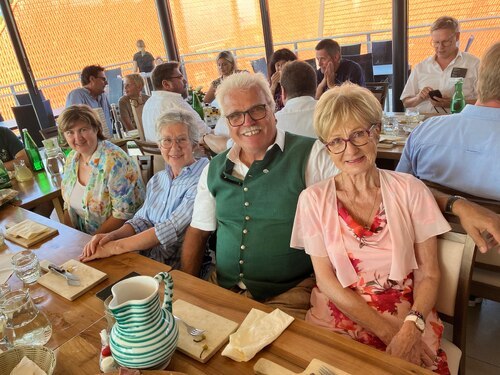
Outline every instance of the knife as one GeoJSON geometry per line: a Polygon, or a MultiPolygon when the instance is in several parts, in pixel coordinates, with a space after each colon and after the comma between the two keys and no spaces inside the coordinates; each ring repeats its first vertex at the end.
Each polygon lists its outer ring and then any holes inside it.
{"type": "Polygon", "coordinates": [[[72,274],[72,273],[67,271],[63,268],[55,265],[56,264],[49,264],[47,267],[51,272],[57,275],[66,279],[67,280],[67,284],[71,286],[80,286],[80,278],[76,275],[72,274]]]}

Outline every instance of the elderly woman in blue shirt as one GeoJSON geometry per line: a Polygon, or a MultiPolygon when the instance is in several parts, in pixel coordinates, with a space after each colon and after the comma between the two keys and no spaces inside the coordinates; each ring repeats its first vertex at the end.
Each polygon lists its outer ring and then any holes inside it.
{"type": "Polygon", "coordinates": [[[199,135],[196,120],[192,114],[183,110],[175,109],[164,113],[158,120],[156,124],[156,132],[161,153],[167,165],[165,170],[159,172],[152,177],[147,186],[145,203],[132,219],[128,221],[120,228],[107,234],[96,234],[85,247],[80,257],[83,262],[138,250],[143,254],[153,259],[169,265],[175,269],[180,267],[180,252],[185,232],[190,222],[199,178],[203,168],[209,163],[205,157],[196,161],[192,153],[198,143],[199,135]]]}

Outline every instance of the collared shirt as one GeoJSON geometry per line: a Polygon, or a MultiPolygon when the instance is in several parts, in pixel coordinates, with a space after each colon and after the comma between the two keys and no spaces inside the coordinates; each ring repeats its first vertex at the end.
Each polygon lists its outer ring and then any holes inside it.
{"type": "Polygon", "coordinates": [[[139,51],[139,52],[135,53],[133,57],[133,61],[136,61],[139,72],[143,72],[147,73],[151,72],[154,68],[154,58],[151,53],[145,51],[143,55],[143,53],[139,51]]]}
{"type": "MultiPolygon", "coordinates": [[[[339,66],[336,72],[335,79],[335,85],[340,85],[345,82],[349,81],[363,87],[365,86],[365,79],[363,71],[360,65],[353,61],[346,59],[341,59],[339,66]]],[[[324,77],[324,73],[321,72],[321,69],[317,69],[317,84],[319,85],[322,81],[324,77]]],[[[325,85],[325,91],[329,88],[325,85]]]]}
{"type": "Polygon", "coordinates": [[[274,114],[277,120],[277,127],[283,131],[287,131],[291,133],[313,138],[317,138],[313,125],[313,116],[317,101],[312,97],[306,96],[292,98],[287,100],[284,108],[274,114]]]}
{"type": "Polygon", "coordinates": [[[95,98],[91,95],[89,90],[85,87],[81,87],[73,90],[68,94],[66,101],[66,107],[69,107],[71,105],[81,104],[85,104],[93,108],[102,108],[110,134],[113,134],[111,110],[110,104],[106,94],[104,93],[95,98]]]}
{"type": "Polygon", "coordinates": [[[183,168],[178,176],[174,179],[170,166],[167,165],[166,169],[157,173],[152,177],[147,186],[146,198],[144,204],[131,220],[126,222],[132,226],[136,233],[142,232],[153,227],[160,244],[142,253],[153,259],[169,265],[175,269],[180,267],[180,251],[186,230],[191,220],[197,185],[203,168],[208,164],[208,159],[202,158],[190,165],[183,168]]]}
{"type": "Polygon", "coordinates": [[[432,117],[413,130],[408,139],[404,148],[402,156],[396,170],[412,174],[420,179],[424,179],[473,195],[490,199],[500,200],[500,169],[497,164],[500,159],[500,108],[470,105],[466,105],[460,114],[432,117]]]}
{"type": "Polygon", "coordinates": [[[121,149],[108,141],[99,141],[97,148],[89,162],[91,169],[89,180],[85,188],[85,192],[82,198],[82,206],[85,213],[84,217],[78,216],[69,204],[72,191],[78,178],[78,170],[80,153],[73,151],[68,155],[65,165],[65,171],[61,186],[61,190],[64,201],[64,208],[68,210],[72,222],[76,228],[89,234],[93,234],[111,215],[116,218],[125,220],[131,219],[143,202],[145,193],[144,187],[137,164],[121,149]]]}
{"type": "MultiPolygon", "coordinates": [[[[459,78],[451,78],[453,68],[462,68],[467,69],[463,82],[463,93],[466,100],[477,99],[477,93],[476,88],[477,84],[479,63],[480,61],[477,57],[465,52],[458,51],[457,55],[443,71],[437,62],[434,55],[417,64],[412,71],[403,91],[400,98],[402,100],[406,98],[416,96],[425,87],[430,87],[436,90],[440,90],[443,96],[451,98],[454,93],[454,86],[459,78]]],[[[426,100],[415,107],[422,113],[432,113],[436,112],[430,100],[426,100]]],[[[437,111],[442,111],[439,107],[437,111]]],[[[445,109],[449,112],[449,108],[445,109]]]]}
{"type": "Polygon", "coordinates": [[[199,132],[200,137],[205,134],[211,132],[211,130],[200,117],[196,111],[185,101],[181,94],[163,90],[157,90],[152,92],[150,99],[145,104],[143,110],[142,119],[145,137],[147,141],[156,142],[158,139],[156,132],[156,122],[161,115],[168,110],[175,109],[182,109],[192,113],[195,117],[199,132]]]}
{"type": "MultiPolygon", "coordinates": [[[[208,171],[208,165],[202,172],[198,186],[198,191],[195,202],[191,226],[206,231],[214,231],[217,226],[217,222],[215,212],[215,199],[208,189],[208,183],[207,179],[208,171]]],[[[305,173],[306,187],[335,175],[339,172],[331,160],[325,147],[320,141],[316,141],[313,146],[309,155],[308,161],[305,173]]],[[[241,149],[236,143],[227,154],[227,158],[235,164],[232,173],[236,178],[243,179],[246,175],[249,169],[244,163],[240,161],[239,156],[241,149]]],[[[285,132],[277,128],[277,133],[275,141],[267,150],[268,152],[276,143],[282,152],[286,152],[285,145],[285,132]]]]}

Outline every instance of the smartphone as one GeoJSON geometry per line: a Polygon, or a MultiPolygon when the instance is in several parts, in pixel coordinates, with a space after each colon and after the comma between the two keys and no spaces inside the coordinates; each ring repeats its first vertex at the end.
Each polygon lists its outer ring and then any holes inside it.
{"type": "Polygon", "coordinates": [[[439,91],[441,90],[433,90],[429,92],[429,96],[431,99],[435,99],[436,97],[441,98],[443,97],[441,92],[439,91]]]}
{"type": "Polygon", "coordinates": [[[96,293],[96,296],[103,301],[105,301],[107,297],[111,296],[111,288],[118,282],[131,277],[135,276],[139,276],[141,275],[135,272],[131,272],[119,280],[96,293]]]}

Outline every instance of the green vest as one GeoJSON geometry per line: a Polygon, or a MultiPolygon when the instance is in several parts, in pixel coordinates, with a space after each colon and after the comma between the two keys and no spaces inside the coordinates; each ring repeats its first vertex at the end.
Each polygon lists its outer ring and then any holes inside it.
{"type": "Polygon", "coordinates": [[[304,251],[290,248],[290,241],[298,198],[305,186],[305,170],[314,139],[285,133],[284,152],[276,144],[267,152],[263,160],[254,161],[243,181],[231,175],[234,164],[226,156],[228,151],[218,155],[210,162],[208,174],[208,188],[216,200],[217,235],[216,262],[218,283],[229,290],[240,281],[244,283],[255,299],[260,300],[280,294],[295,286],[313,272],[310,258],[304,251]]]}

